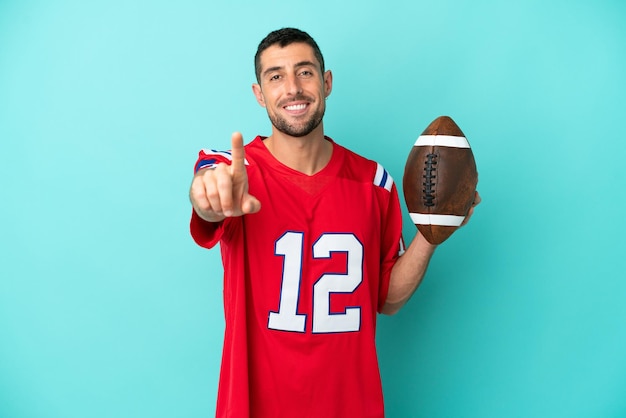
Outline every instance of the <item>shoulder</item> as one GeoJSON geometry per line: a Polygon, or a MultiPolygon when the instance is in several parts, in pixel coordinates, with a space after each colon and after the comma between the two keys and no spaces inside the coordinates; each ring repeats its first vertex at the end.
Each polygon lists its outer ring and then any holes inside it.
{"type": "Polygon", "coordinates": [[[384,189],[390,192],[394,184],[394,180],[388,171],[378,162],[367,158],[351,150],[340,145],[334,142],[335,149],[343,155],[343,171],[355,180],[365,183],[370,183],[377,187],[384,189]]]}

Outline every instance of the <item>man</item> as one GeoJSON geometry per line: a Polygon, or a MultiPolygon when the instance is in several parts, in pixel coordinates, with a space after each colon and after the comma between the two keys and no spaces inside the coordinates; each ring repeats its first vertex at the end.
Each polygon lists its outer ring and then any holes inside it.
{"type": "Polygon", "coordinates": [[[191,232],[196,243],[209,249],[219,242],[224,266],[225,337],[217,404],[217,417],[384,417],[383,399],[375,345],[376,313],[393,314],[399,310],[419,286],[435,248],[418,234],[406,250],[401,237],[402,217],[397,191],[392,179],[380,165],[345,149],[324,135],[323,120],[326,99],[332,92],[332,73],[325,70],[323,57],[315,41],[303,31],[287,28],[270,33],[259,45],[255,59],[257,83],[252,86],[257,101],[267,112],[273,128],[270,137],[259,137],[244,147],[241,133],[232,134],[232,152],[201,151],[189,196],[193,205],[191,232]]]}

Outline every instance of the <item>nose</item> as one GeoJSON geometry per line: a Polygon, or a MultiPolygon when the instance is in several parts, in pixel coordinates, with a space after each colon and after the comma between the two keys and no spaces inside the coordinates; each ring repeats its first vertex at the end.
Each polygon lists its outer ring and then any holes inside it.
{"type": "Polygon", "coordinates": [[[301,80],[296,76],[290,76],[286,84],[287,92],[288,95],[297,95],[302,93],[302,89],[301,80]]]}

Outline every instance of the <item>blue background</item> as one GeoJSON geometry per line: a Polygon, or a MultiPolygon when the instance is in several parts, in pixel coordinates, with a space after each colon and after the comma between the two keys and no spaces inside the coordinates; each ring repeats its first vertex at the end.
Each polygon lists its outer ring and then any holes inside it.
{"type": "MultiPolygon", "coordinates": [[[[187,193],[199,148],[229,148],[231,131],[242,130],[245,140],[271,132],[265,111],[255,101],[250,88],[254,80],[252,60],[258,42],[271,30],[285,26],[298,26],[315,36],[334,75],[334,91],[328,102],[326,132],[340,143],[385,165],[400,186],[404,163],[414,140],[437,115],[452,115],[472,144],[480,173],[481,204],[471,222],[436,251],[424,283],[406,307],[395,317],[380,317],[378,339],[388,417],[626,417],[626,294],[624,137],[626,78],[626,3],[619,1],[320,1],[313,3],[277,1],[1,1],[0,15],[0,418],[213,417],[223,329],[220,252],[197,248],[187,233],[190,210],[187,193]]],[[[410,240],[416,231],[406,215],[405,238],[410,240]]]]}

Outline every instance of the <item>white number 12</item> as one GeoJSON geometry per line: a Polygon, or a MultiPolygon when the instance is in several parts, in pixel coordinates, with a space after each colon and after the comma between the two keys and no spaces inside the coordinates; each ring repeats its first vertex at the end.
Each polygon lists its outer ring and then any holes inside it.
{"type": "MultiPolygon", "coordinates": [[[[355,291],[363,279],[363,246],[353,234],[337,233],[327,233],[320,236],[313,246],[313,258],[317,259],[330,258],[333,252],[345,252],[347,256],[346,273],[338,274],[327,273],[322,275],[313,286],[312,333],[334,333],[359,331],[361,321],[361,307],[347,307],[343,313],[330,313],[330,298],[332,293],[351,293],[355,291]]],[[[303,232],[287,232],[275,242],[275,255],[284,256],[281,292],[278,312],[269,312],[268,328],[282,331],[305,332],[306,314],[297,314],[302,271],[303,255],[303,232]]]]}

